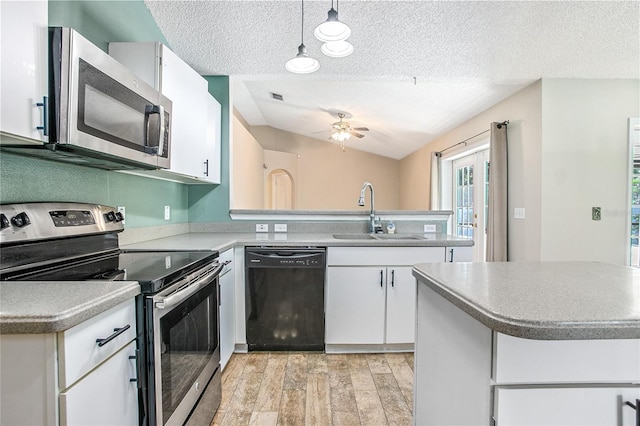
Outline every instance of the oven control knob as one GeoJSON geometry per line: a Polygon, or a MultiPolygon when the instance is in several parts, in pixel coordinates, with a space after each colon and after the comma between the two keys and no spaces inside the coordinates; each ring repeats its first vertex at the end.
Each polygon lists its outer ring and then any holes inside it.
{"type": "Polygon", "coordinates": [[[106,222],[112,222],[116,221],[116,215],[114,211],[111,211],[105,214],[104,215],[106,222]]]}
{"type": "Polygon", "coordinates": [[[5,215],[6,214],[0,214],[0,229],[2,229],[6,228],[10,226],[10,223],[8,219],[5,215]]]}
{"type": "Polygon", "coordinates": [[[30,224],[31,223],[29,218],[26,213],[22,212],[11,218],[11,223],[15,226],[20,228],[30,224]]]}
{"type": "Polygon", "coordinates": [[[122,213],[120,212],[116,212],[115,215],[115,220],[116,222],[120,222],[124,220],[124,217],[122,213]]]}

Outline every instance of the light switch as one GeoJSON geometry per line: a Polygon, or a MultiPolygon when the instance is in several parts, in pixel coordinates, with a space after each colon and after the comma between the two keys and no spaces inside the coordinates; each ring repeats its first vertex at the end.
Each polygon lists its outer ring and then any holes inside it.
{"type": "Polygon", "coordinates": [[[514,219],[525,219],[525,208],[514,208],[514,219]]]}

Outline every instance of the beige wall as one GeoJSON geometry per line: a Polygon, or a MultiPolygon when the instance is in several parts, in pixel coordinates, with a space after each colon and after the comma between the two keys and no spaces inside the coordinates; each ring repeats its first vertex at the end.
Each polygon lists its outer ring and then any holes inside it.
{"type": "MultiPolygon", "coordinates": [[[[373,184],[375,191],[375,208],[381,210],[395,210],[399,208],[399,161],[357,150],[348,145],[344,153],[337,145],[264,126],[252,126],[251,132],[264,149],[293,153],[298,155],[297,208],[305,210],[330,209],[348,210],[369,209],[369,194],[364,208],[356,205],[363,182],[368,181],[373,184]]],[[[366,139],[356,143],[366,143],[366,139]]]]}
{"type": "Polygon", "coordinates": [[[430,173],[430,153],[448,147],[488,128],[489,122],[508,120],[509,178],[509,259],[513,261],[560,260],[590,260],[628,265],[628,246],[627,223],[629,219],[628,182],[629,160],[627,118],[640,116],[640,81],[631,80],[544,79],[533,84],[477,116],[401,161],[401,207],[406,208],[425,208],[428,204],[430,173]],[[591,221],[591,207],[602,207],[602,221],[591,221]],[[525,220],[512,219],[515,207],[525,208],[525,220]]]}
{"type": "Polygon", "coordinates": [[[629,240],[627,225],[629,218],[629,150],[627,118],[640,116],[640,82],[636,80],[604,80],[555,79],[542,81],[542,189],[541,260],[592,260],[626,265],[629,261],[627,251],[629,240]],[[592,221],[592,207],[602,207],[602,217],[600,221],[592,221]]]}
{"type": "Polygon", "coordinates": [[[231,178],[231,198],[230,203],[232,209],[262,209],[264,202],[264,188],[263,149],[257,141],[234,115],[233,118],[233,136],[231,178]]]}
{"type": "Polygon", "coordinates": [[[541,164],[541,82],[538,81],[492,107],[410,155],[401,160],[401,195],[400,204],[401,208],[416,209],[430,209],[430,152],[442,150],[488,129],[491,122],[511,121],[508,128],[509,170],[509,211],[512,212],[514,207],[524,207],[526,212],[526,220],[514,220],[510,213],[509,226],[509,259],[518,261],[539,260],[540,256],[541,198],[541,164]]]}

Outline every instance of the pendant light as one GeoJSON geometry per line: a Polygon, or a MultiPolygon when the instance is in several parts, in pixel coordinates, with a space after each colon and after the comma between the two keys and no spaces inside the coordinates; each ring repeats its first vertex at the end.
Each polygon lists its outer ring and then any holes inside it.
{"type": "Polygon", "coordinates": [[[314,33],[315,37],[322,42],[333,42],[346,40],[351,34],[351,30],[348,25],[345,24],[338,19],[338,12],[333,7],[333,0],[332,1],[331,9],[328,12],[328,16],[327,20],[316,27],[314,33]]]}
{"type": "Polygon", "coordinates": [[[301,74],[306,74],[314,72],[318,70],[320,66],[319,62],[315,59],[309,56],[303,41],[304,29],[304,0],[302,0],[301,15],[301,43],[298,47],[298,54],[293,58],[288,61],[285,65],[286,69],[291,72],[301,74]]]}
{"type": "Polygon", "coordinates": [[[353,45],[346,41],[335,41],[324,43],[321,47],[321,52],[326,56],[338,58],[347,56],[353,53],[354,49],[353,45]]]}

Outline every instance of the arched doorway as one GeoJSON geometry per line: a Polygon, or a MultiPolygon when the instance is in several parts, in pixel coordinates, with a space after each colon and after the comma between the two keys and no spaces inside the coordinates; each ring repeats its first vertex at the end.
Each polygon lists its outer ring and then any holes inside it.
{"type": "Polygon", "coordinates": [[[290,174],[285,169],[276,169],[269,173],[267,181],[267,189],[270,194],[266,197],[270,205],[266,206],[268,209],[289,210],[294,208],[294,203],[293,180],[290,174]]]}

